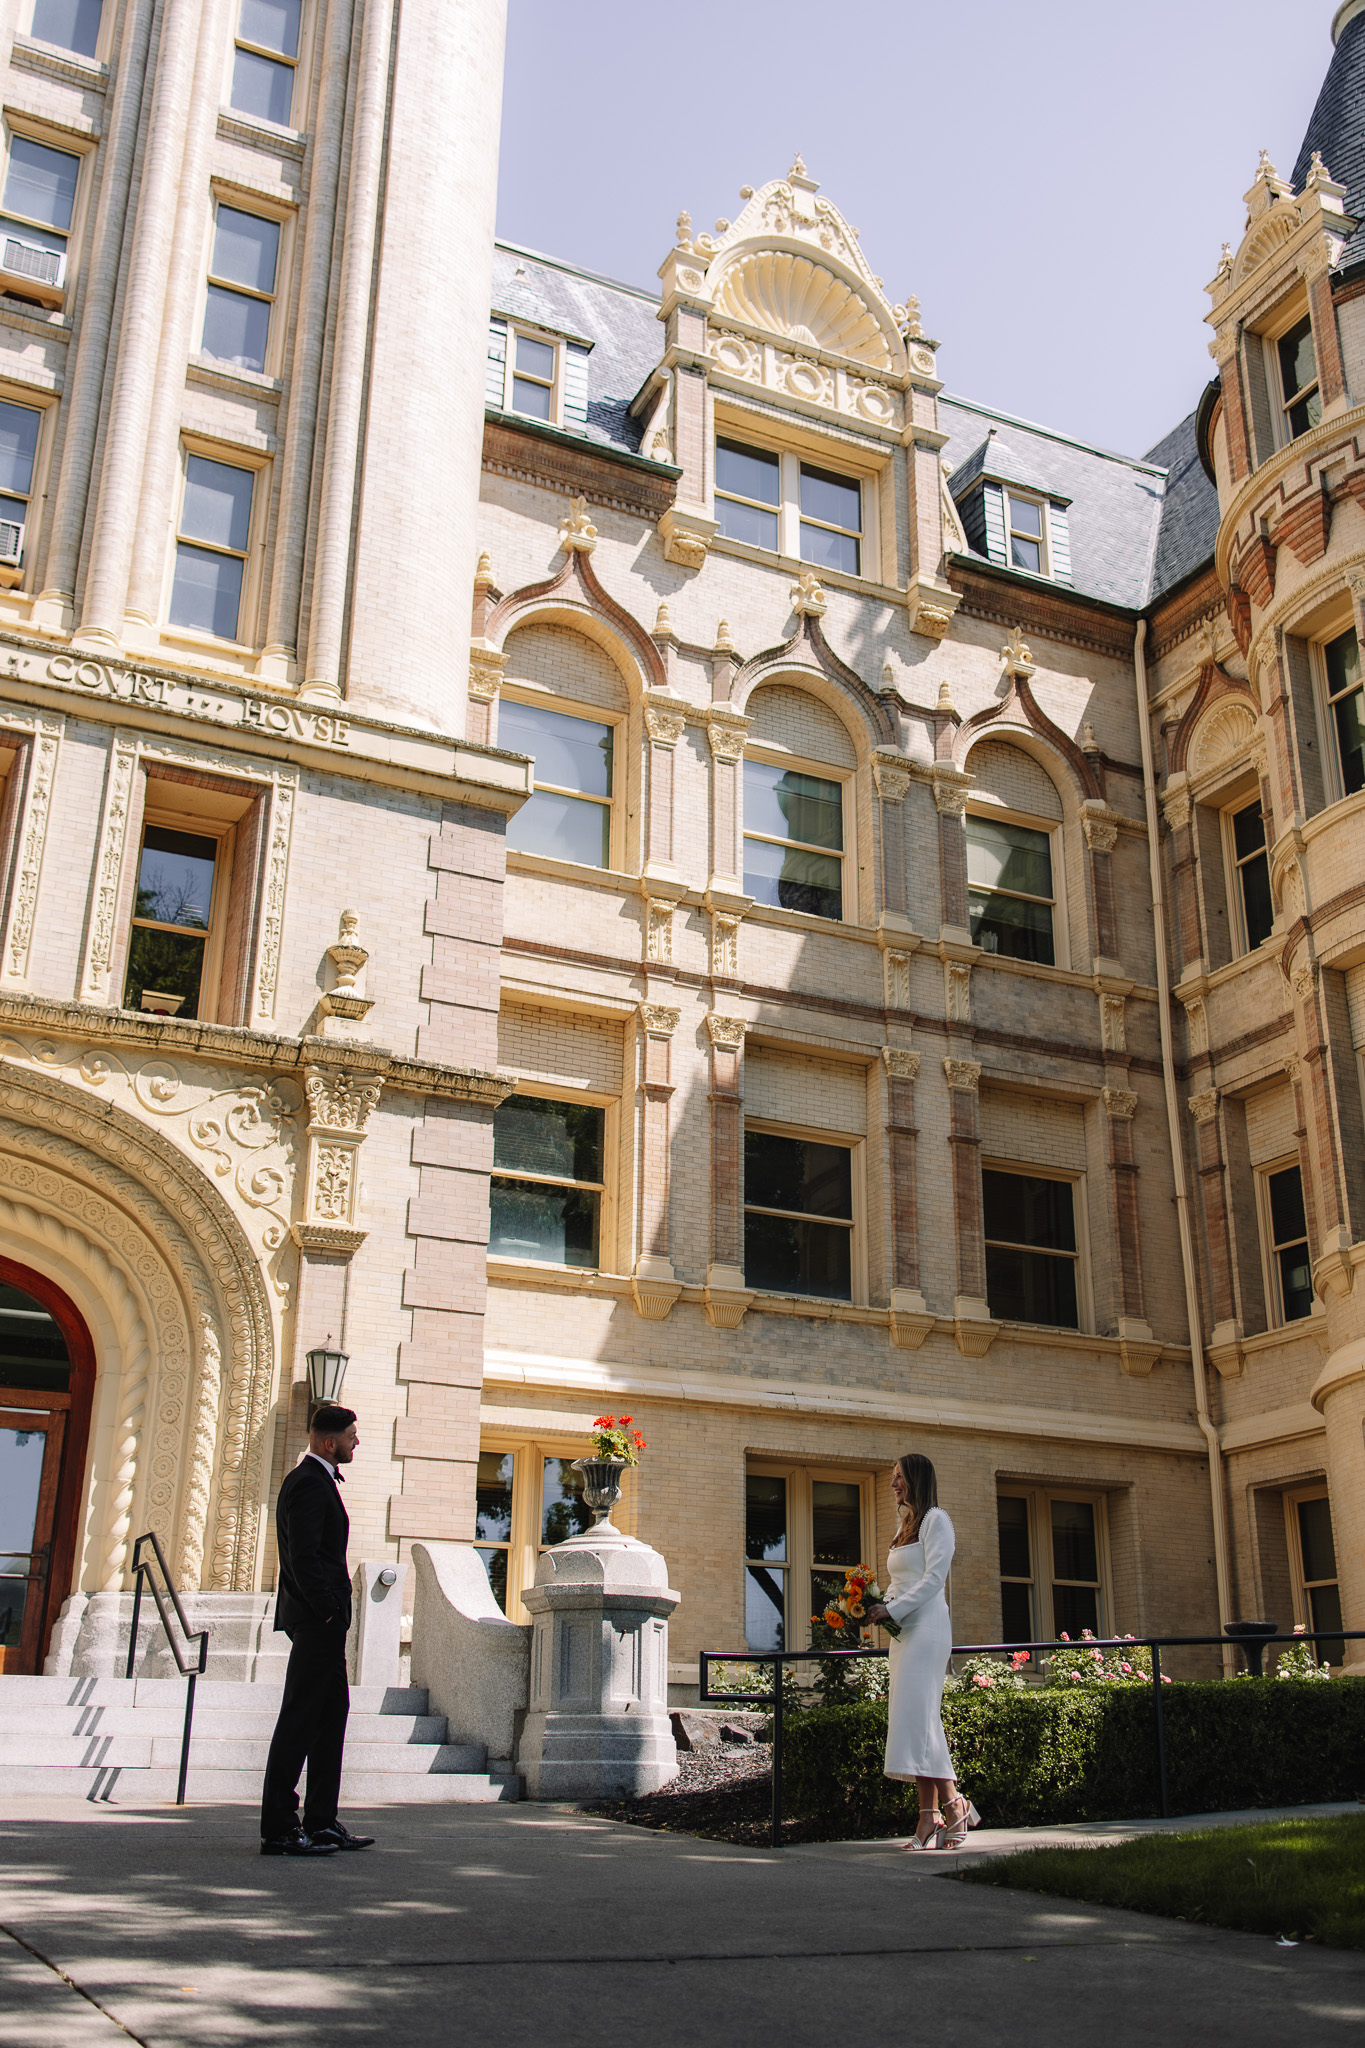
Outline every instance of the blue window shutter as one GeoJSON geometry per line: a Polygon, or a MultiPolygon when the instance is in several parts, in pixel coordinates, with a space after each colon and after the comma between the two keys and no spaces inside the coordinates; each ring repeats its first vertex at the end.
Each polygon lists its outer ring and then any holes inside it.
{"type": "Polygon", "coordinates": [[[485,404],[501,411],[505,406],[505,372],[507,348],[507,327],[504,321],[493,318],[490,322],[486,373],[485,404]]]}
{"type": "Polygon", "coordinates": [[[988,482],[981,488],[985,519],[985,549],[989,560],[1007,566],[1009,558],[1005,520],[1004,495],[1001,485],[988,482]]]}
{"type": "Polygon", "coordinates": [[[1071,584],[1072,574],[1068,508],[1050,501],[1048,520],[1049,554],[1052,578],[1059,583],[1071,584]]]}
{"type": "Polygon", "coordinates": [[[587,419],[588,369],[589,349],[570,343],[565,348],[564,377],[564,425],[568,430],[585,431],[587,419]]]}

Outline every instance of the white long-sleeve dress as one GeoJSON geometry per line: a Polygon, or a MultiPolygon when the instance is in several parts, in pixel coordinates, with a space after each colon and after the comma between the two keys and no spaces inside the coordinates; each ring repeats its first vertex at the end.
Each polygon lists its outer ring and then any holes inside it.
{"type": "Polygon", "coordinates": [[[885,1605],[903,1633],[892,1641],[889,1654],[890,1674],[885,1776],[899,1781],[925,1776],[953,1780],[956,1775],[941,1720],[941,1700],[952,1643],[951,1621],[944,1588],[956,1545],[952,1521],[942,1509],[932,1508],[923,1516],[917,1540],[890,1550],[885,1605]]]}

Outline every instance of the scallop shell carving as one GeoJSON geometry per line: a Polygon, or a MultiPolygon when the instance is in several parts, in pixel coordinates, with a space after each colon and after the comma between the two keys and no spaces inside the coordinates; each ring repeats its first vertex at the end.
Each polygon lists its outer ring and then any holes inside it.
{"type": "Polygon", "coordinates": [[[716,310],[767,331],[884,369],[894,367],[886,334],[865,301],[841,278],[810,259],[783,251],[755,251],[741,257],[727,269],[714,295],[716,310]]]}
{"type": "Polygon", "coordinates": [[[1202,720],[1194,736],[1189,755],[1190,773],[1199,774],[1232,757],[1243,754],[1251,748],[1257,737],[1256,720],[1249,708],[1239,703],[1225,705],[1202,720]]]}

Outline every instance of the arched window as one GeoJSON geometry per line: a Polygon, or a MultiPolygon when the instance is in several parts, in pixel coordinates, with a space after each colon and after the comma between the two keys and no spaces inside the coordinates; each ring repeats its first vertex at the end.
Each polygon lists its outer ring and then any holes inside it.
{"type": "Polygon", "coordinates": [[[1020,749],[998,741],[984,741],[972,750],[968,765],[974,781],[966,816],[969,918],[972,937],[986,952],[1053,966],[1064,956],[1059,903],[1061,801],[1056,788],[1042,768],[1020,749]]]}
{"type": "Polygon", "coordinates": [[[508,824],[508,849],[595,868],[621,867],[624,851],[618,801],[627,704],[623,679],[605,651],[584,636],[556,625],[527,625],[511,637],[498,721],[498,746],[534,757],[534,794],[508,824]]]}
{"type": "Polygon", "coordinates": [[[851,916],[853,806],[849,799],[856,760],[851,738],[837,717],[808,693],[788,687],[772,686],[756,692],[747,706],[753,719],[744,761],[744,889],[759,904],[840,922],[851,916]]]}

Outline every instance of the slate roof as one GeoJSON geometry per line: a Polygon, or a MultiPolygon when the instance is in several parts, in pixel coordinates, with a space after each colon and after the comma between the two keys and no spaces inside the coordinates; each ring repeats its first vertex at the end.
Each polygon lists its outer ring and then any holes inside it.
{"type": "MultiPolygon", "coordinates": [[[[1365,11],[1355,16],[1343,27],[1292,173],[1291,182],[1296,192],[1304,190],[1313,151],[1319,151],[1332,177],[1346,187],[1345,207],[1348,213],[1365,223],[1365,11]]],[[[1365,227],[1363,223],[1343,253],[1340,267],[1344,269],[1365,261],[1365,227]]]]}
{"type": "Polygon", "coordinates": [[[1066,499],[1052,480],[1040,474],[992,427],[986,439],[949,479],[949,490],[956,501],[962,499],[981,476],[988,476],[991,480],[1013,485],[1040,494],[1066,499]]]}
{"type": "Polygon", "coordinates": [[[1218,495],[1199,458],[1196,437],[1197,412],[1192,412],[1149,451],[1145,460],[1168,470],[1148,602],[1157,600],[1212,558],[1219,521],[1218,495]]]}
{"type": "Polygon", "coordinates": [[[658,297],[500,241],[494,248],[492,311],[513,315],[594,344],[588,360],[587,439],[637,453],[644,421],[629,418],[628,407],[663,352],[663,331],[658,318],[658,297]]]}

